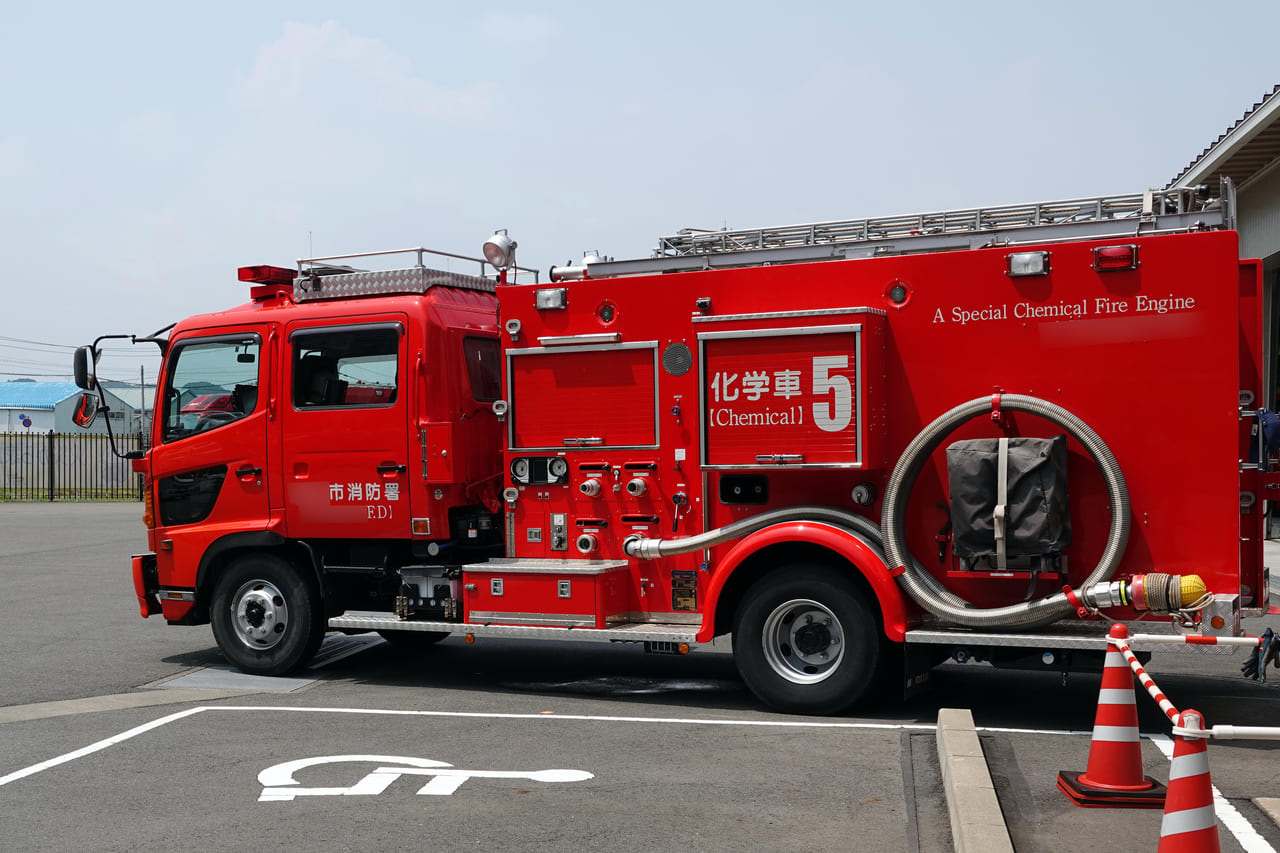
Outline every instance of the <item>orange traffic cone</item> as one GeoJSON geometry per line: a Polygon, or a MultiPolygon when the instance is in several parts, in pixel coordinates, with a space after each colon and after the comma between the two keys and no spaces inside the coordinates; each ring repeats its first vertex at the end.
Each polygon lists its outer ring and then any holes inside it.
{"type": "MultiPolygon", "coordinates": [[[[1220,853],[1220,848],[1207,755],[1207,738],[1175,733],[1174,749],[1169,774],[1169,784],[1162,824],[1158,853],[1220,853]]],[[[1204,731],[1203,718],[1199,711],[1187,710],[1179,714],[1177,726],[1184,729],[1204,731]]]]}
{"type": "Polygon", "coordinates": [[[1116,624],[1111,629],[1104,666],[1098,705],[1087,768],[1084,773],[1061,771],[1057,778],[1057,787],[1079,807],[1160,808],[1165,804],[1165,787],[1143,773],[1139,738],[1133,674],[1115,642],[1128,637],[1125,625],[1116,624]]]}

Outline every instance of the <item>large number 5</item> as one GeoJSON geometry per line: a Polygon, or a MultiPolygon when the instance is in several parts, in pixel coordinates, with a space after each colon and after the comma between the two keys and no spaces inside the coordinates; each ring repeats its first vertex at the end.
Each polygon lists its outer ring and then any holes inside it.
{"type": "Polygon", "coordinates": [[[813,361],[813,393],[815,397],[829,392],[835,392],[829,407],[827,401],[816,401],[811,405],[815,423],[821,430],[829,432],[838,432],[849,426],[852,418],[852,388],[848,378],[842,374],[829,375],[829,369],[848,369],[848,355],[839,356],[814,356],[813,361]]]}

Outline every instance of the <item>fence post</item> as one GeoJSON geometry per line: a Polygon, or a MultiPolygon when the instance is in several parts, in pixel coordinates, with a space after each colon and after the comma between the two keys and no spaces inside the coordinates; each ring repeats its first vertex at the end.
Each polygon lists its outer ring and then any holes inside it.
{"type": "Polygon", "coordinates": [[[48,501],[54,502],[55,478],[55,464],[54,431],[51,429],[48,434],[48,501]]]}

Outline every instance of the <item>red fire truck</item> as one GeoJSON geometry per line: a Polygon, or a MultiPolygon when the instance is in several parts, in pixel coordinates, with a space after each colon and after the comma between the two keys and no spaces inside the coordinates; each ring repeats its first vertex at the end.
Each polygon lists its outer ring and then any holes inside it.
{"type": "MultiPolygon", "coordinates": [[[[1239,259],[1230,184],[1218,187],[748,230],[683,231],[661,239],[652,258],[624,261],[594,256],[550,272],[548,283],[513,266],[514,244],[502,231],[487,242],[477,275],[431,269],[426,249],[301,260],[296,268],[244,267],[250,302],[220,313],[192,317],[146,338],[165,352],[150,448],[132,462],[144,479],[149,551],[132,559],[140,613],[184,625],[209,623],[226,658],[248,673],[283,674],[309,661],[327,631],[372,632],[421,651],[447,635],[644,644],[650,652],[681,653],[729,633],[743,681],[768,706],[801,713],[839,713],[874,689],[916,689],[947,656],[1059,670],[1100,666],[1108,620],[1144,621],[1146,628],[1214,638],[1241,634],[1240,617],[1268,610],[1268,580],[1260,549],[1267,449],[1262,435],[1262,288],[1259,262],[1239,259]]],[[[77,353],[77,381],[92,390],[98,342],[77,353]]]]}

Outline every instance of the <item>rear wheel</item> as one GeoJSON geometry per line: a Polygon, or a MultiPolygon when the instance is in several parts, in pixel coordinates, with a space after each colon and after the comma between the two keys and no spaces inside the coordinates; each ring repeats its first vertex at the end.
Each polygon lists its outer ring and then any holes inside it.
{"type": "Polygon", "coordinates": [[[750,588],[733,624],[734,659],[746,684],[762,701],[778,710],[794,713],[836,714],[862,699],[875,682],[883,645],[880,629],[866,596],[844,575],[822,566],[794,564],[767,575],[750,588]]]}
{"type": "Polygon", "coordinates": [[[274,555],[253,555],[240,558],[227,567],[215,587],[210,616],[215,639],[228,661],[245,672],[263,675],[281,675],[297,669],[311,659],[323,638],[325,627],[321,597],[315,584],[302,576],[293,565],[274,555]]]}

